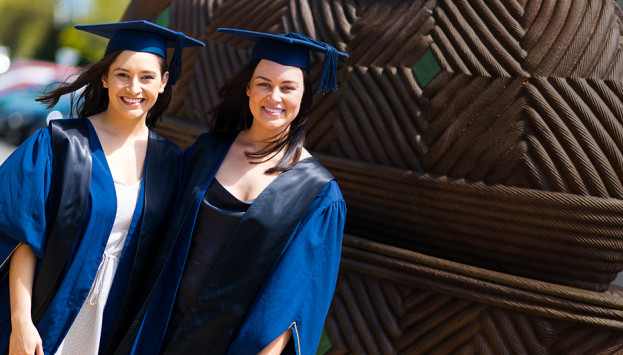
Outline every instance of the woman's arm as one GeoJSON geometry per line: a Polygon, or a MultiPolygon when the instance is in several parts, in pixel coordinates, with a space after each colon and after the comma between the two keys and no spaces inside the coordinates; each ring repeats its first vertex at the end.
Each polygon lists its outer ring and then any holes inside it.
{"type": "Polygon", "coordinates": [[[331,303],[337,278],[340,260],[343,230],[346,212],[346,207],[336,183],[332,182],[319,194],[317,199],[310,207],[310,212],[299,224],[293,232],[291,241],[266,280],[229,350],[229,354],[250,353],[258,353],[282,334],[284,329],[290,328],[297,354],[315,354],[320,340],[325,319],[331,303]]]}
{"type": "Polygon", "coordinates": [[[9,273],[9,279],[10,301],[12,332],[10,336],[9,351],[10,354],[31,354],[44,355],[42,347],[42,340],[37,330],[32,321],[31,313],[32,291],[36,262],[36,257],[29,246],[25,244],[21,244],[15,251],[11,259],[9,273]]]}

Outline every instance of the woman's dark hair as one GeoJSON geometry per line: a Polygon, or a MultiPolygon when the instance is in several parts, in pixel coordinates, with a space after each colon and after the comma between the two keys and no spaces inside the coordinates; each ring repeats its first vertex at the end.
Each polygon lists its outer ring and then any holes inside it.
{"type": "MultiPolygon", "coordinates": [[[[253,121],[253,117],[248,104],[249,100],[246,89],[260,60],[252,60],[229,80],[223,86],[219,91],[220,103],[207,113],[210,117],[210,130],[216,132],[226,132],[237,131],[250,128],[253,121]]],[[[276,166],[265,171],[268,174],[283,172],[291,169],[300,158],[305,139],[305,126],[313,100],[313,94],[311,86],[311,80],[306,71],[302,70],[304,82],[304,91],[299,112],[290,125],[272,139],[266,147],[256,152],[245,152],[247,158],[264,160],[273,156],[285,149],[284,155],[276,166]]]]}
{"type": "MultiPolygon", "coordinates": [[[[109,103],[108,90],[103,87],[101,78],[107,76],[110,66],[123,50],[116,50],[108,53],[100,60],[90,65],[83,70],[74,81],[67,80],[54,89],[44,94],[35,100],[46,104],[49,110],[55,106],[62,95],[71,94],[70,116],[85,118],[102,112],[107,109],[109,103]],[[82,88],[84,88],[76,100],[75,96],[76,92],[82,88]]],[[[173,93],[172,85],[166,85],[163,93],[159,94],[156,103],[149,111],[146,118],[146,127],[153,127],[162,116],[168,107],[170,103],[173,93]]],[[[168,64],[164,58],[157,56],[160,61],[161,73],[164,74],[168,69],[168,64]]]]}

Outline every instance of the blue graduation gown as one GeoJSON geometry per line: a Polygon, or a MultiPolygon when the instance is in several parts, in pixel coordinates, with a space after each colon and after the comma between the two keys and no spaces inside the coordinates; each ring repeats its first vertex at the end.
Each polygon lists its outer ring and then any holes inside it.
{"type": "Polygon", "coordinates": [[[228,354],[256,354],[277,337],[287,328],[291,329],[297,354],[316,354],[326,315],[330,306],[334,291],[338,272],[341,251],[342,235],[346,212],[345,204],[335,180],[327,184],[314,201],[294,231],[262,288],[229,350],[228,354]]]}
{"type": "MultiPolygon", "coordinates": [[[[206,281],[198,298],[180,327],[182,335],[173,339],[168,348],[161,349],[162,343],[186,260],[200,200],[214,177],[234,137],[209,133],[201,136],[185,154],[185,185],[178,209],[168,229],[175,234],[171,253],[161,259],[162,269],[150,303],[144,307],[145,315],[139,318],[128,336],[133,342],[132,353],[141,354],[194,352],[205,353],[255,354],[288,329],[292,331],[297,354],[315,354],[327,312],[331,302],[338,272],[346,207],[336,182],[330,177],[311,197],[302,210],[302,216],[294,220],[268,269],[267,275],[260,280],[248,280],[260,263],[252,253],[254,248],[266,248],[261,244],[250,247],[238,244],[218,257],[222,260],[231,256],[246,259],[246,263],[231,263],[222,271],[223,279],[218,278],[218,265],[215,278],[206,281]],[[228,288],[243,286],[250,281],[259,281],[259,289],[252,294],[250,304],[245,309],[243,303],[229,302],[228,288]],[[231,319],[242,316],[242,324],[233,326],[231,319]],[[205,338],[216,338],[207,342],[220,343],[213,347],[204,343],[205,338]]],[[[232,239],[238,234],[248,234],[247,245],[255,236],[261,239],[271,232],[272,224],[282,219],[288,219],[291,210],[281,204],[284,194],[291,193],[305,201],[304,192],[308,187],[297,178],[287,180],[284,176],[295,173],[287,172],[275,179],[255,200],[241,221],[232,239]]],[[[329,174],[311,157],[296,165],[306,165],[304,175],[329,174]]],[[[125,353],[128,349],[123,347],[117,353],[125,353]]]]}
{"type": "MultiPolygon", "coordinates": [[[[89,145],[92,162],[91,178],[87,203],[78,235],[60,279],[60,284],[45,312],[36,326],[43,341],[43,349],[46,354],[54,352],[64,337],[89,293],[103,254],[116,215],[116,197],[113,180],[103,151],[94,129],[89,121],[85,120],[88,124],[89,145]]],[[[116,323],[121,327],[119,313],[120,309],[130,312],[134,312],[133,297],[137,286],[142,287],[147,262],[156,248],[150,244],[160,242],[155,232],[166,227],[166,218],[174,199],[179,176],[179,167],[181,152],[177,146],[151,131],[150,133],[143,178],[137,204],[124,249],[105,311],[102,338],[103,346],[116,323]],[[145,194],[156,189],[162,191],[162,197],[145,194]],[[163,174],[162,167],[174,170],[163,174]]],[[[1,270],[6,273],[10,256],[19,243],[27,243],[39,260],[43,258],[50,226],[46,212],[52,177],[52,148],[49,128],[42,128],[16,149],[0,168],[0,258],[5,261],[1,270]]],[[[0,349],[7,349],[11,329],[8,280],[5,276],[0,282],[0,349]]]]}

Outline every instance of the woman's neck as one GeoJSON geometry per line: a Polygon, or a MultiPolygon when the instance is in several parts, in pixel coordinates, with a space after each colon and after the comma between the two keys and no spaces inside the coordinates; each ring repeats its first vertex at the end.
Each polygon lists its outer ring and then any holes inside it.
{"type": "Polygon", "coordinates": [[[115,180],[120,181],[127,185],[131,185],[141,179],[148,143],[149,131],[143,121],[112,119],[105,112],[88,118],[92,123],[107,160],[111,174],[115,180]]]}
{"type": "Polygon", "coordinates": [[[253,125],[247,130],[243,130],[240,134],[245,143],[247,143],[252,151],[258,151],[267,147],[269,144],[278,139],[285,139],[288,133],[288,128],[284,131],[271,131],[259,128],[253,125]]]}
{"type": "Polygon", "coordinates": [[[113,116],[106,112],[103,112],[92,116],[88,118],[98,130],[103,131],[108,135],[113,135],[121,138],[125,137],[128,138],[132,137],[137,138],[146,136],[148,129],[145,124],[145,118],[135,120],[118,118],[113,116]]]}
{"type": "Polygon", "coordinates": [[[265,169],[273,168],[281,159],[285,153],[284,149],[271,153],[264,157],[251,157],[246,154],[251,153],[257,153],[267,148],[274,137],[268,137],[266,139],[251,135],[249,130],[242,130],[234,142],[234,150],[239,152],[240,156],[247,162],[252,162],[256,165],[261,162],[265,169]]]}

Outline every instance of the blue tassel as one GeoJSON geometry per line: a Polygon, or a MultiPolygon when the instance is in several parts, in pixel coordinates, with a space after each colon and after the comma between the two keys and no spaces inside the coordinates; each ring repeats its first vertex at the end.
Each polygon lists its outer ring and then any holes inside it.
{"type": "Polygon", "coordinates": [[[174,53],[169,66],[169,79],[168,84],[175,86],[181,74],[183,44],[185,36],[182,32],[177,32],[178,37],[174,53]]]}
{"type": "Polygon", "coordinates": [[[300,34],[291,32],[285,35],[287,37],[294,38],[310,42],[317,45],[325,48],[325,56],[323,64],[321,77],[318,91],[324,94],[337,89],[338,88],[336,75],[337,71],[338,55],[338,51],[332,46],[326,43],[312,39],[300,34]]]}
{"type": "Polygon", "coordinates": [[[337,89],[338,88],[336,76],[337,69],[338,55],[337,50],[330,45],[325,56],[323,65],[321,78],[318,90],[318,92],[326,93],[337,89]]]}

